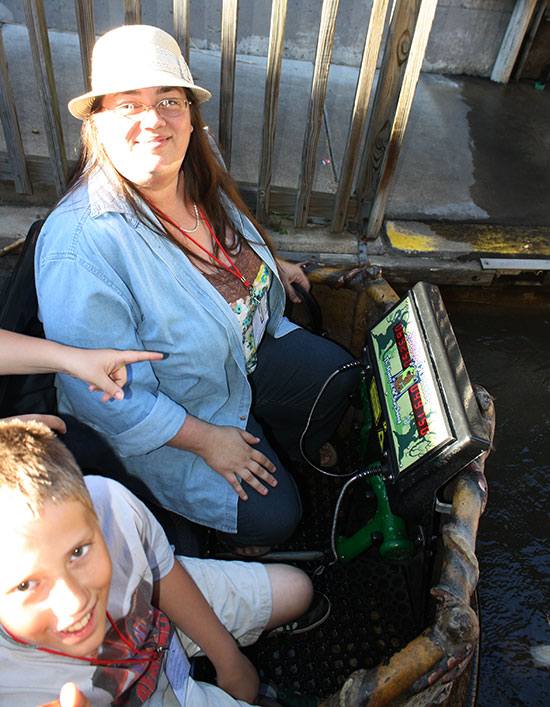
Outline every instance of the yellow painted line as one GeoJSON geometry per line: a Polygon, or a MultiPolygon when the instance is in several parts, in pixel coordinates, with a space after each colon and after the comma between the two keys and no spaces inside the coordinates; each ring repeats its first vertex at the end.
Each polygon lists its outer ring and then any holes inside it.
{"type": "Polygon", "coordinates": [[[386,232],[393,248],[400,250],[413,251],[424,251],[435,252],[441,249],[438,240],[435,236],[411,232],[405,232],[397,228],[395,222],[389,221],[386,225],[386,232]]]}
{"type": "Polygon", "coordinates": [[[500,229],[496,227],[486,227],[479,230],[473,243],[475,252],[507,254],[518,256],[550,256],[550,240],[547,232],[519,227],[515,229],[500,229]]]}
{"type": "Polygon", "coordinates": [[[550,227],[498,226],[479,224],[448,224],[388,221],[386,225],[386,233],[393,248],[400,250],[418,252],[480,253],[506,255],[517,257],[540,257],[545,258],[550,256],[550,227]]]}

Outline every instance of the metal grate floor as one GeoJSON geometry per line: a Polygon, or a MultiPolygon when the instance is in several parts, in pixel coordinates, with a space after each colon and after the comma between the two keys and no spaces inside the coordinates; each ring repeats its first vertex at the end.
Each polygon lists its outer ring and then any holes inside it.
{"type": "MultiPolygon", "coordinates": [[[[399,650],[420,632],[412,610],[405,566],[383,561],[373,547],[347,564],[331,564],[330,537],[334,508],[342,480],[324,476],[312,470],[304,470],[298,479],[304,502],[304,516],[297,531],[283,550],[326,549],[326,565],[321,573],[316,573],[323,561],[296,563],[313,577],[314,587],[329,596],[332,606],[331,614],[325,623],[312,631],[294,636],[264,637],[245,651],[259,671],[262,682],[272,681],[278,685],[304,694],[325,697],[337,691],[351,672],[357,669],[373,667],[399,650]]],[[[370,519],[366,500],[362,501],[361,480],[347,491],[351,502],[343,505],[342,517],[349,519],[362,512],[365,522],[370,519]]],[[[200,665],[196,679],[208,679],[212,677],[207,665],[200,665]]]]}

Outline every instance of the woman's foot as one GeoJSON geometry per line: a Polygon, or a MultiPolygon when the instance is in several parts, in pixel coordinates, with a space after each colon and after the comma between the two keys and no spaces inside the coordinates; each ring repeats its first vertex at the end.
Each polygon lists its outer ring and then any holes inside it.
{"type": "Polygon", "coordinates": [[[321,467],[326,468],[330,468],[336,466],[338,462],[338,455],[336,450],[332,444],[327,442],[320,447],[319,452],[319,463],[321,467]]]}
{"type": "Polygon", "coordinates": [[[245,559],[253,559],[261,557],[270,552],[272,546],[241,546],[235,545],[227,535],[219,532],[216,532],[217,541],[223,549],[223,556],[226,557],[228,555],[245,559]]]}
{"type": "Polygon", "coordinates": [[[270,552],[271,548],[270,546],[252,546],[242,547],[236,546],[230,549],[236,555],[248,558],[254,558],[261,557],[266,554],[270,552]]]}

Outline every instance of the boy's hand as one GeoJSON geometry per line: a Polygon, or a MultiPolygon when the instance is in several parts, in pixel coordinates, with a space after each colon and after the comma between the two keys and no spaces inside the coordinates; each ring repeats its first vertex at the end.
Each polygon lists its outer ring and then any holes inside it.
{"type": "Polygon", "coordinates": [[[226,692],[236,699],[245,701],[251,704],[254,703],[257,697],[259,688],[259,676],[254,666],[239,649],[235,654],[235,658],[227,665],[222,667],[216,666],[217,685],[226,692]]]}
{"type": "Polygon", "coordinates": [[[60,699],[41,706],[39,707],[90,707],[90,702],[77,687],[74,683],[66,683],[62,688],[60,692],[60,699]]]}
{"type": "Polygon", "coordinates": [[[199,646],[212,663],[216,671],[217,681],[219,687],[235,698],[253,703],[257,695],[259,687],[259,678],[256,670],[240,650],[233,636],[223,625],[192,578],[176,558],[172,571],[154,583],[152,603],[162,610],[166,615],[187,638],[199,646]]]}

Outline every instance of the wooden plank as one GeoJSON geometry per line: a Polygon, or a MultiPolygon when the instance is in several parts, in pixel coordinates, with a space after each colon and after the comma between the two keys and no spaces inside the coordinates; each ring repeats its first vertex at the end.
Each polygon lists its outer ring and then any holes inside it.
{"type": "Polygon", "coordinates": [[[267,219],[269,208],[275,135],[284,40],[287,10],[287,0],[273,0],[272,7],[266,77],[264,105],[264,120],[260,161],[258,188],[258,198],[256,210],[256,217],[261,223],[265,223],[267,219]]]}
{"type": "Polygon", "coordinates": [[[14,180],[16,192],[23,194],[32,194],[32,189],[30,179],[28,174],[18,118],[10,79],[7,58],[1,30],[0,27],[0,118],[3,126],[4,136],[10,159],[12,169],[10,177],[14,180]]]}
{"type": "Polygon", "coordinates": [[[124,0],[125,18],[125,24],[142,24],[142,9],[141,0],[124,0]]]}
{"type": "Polygon", "coordinates": [[[399,0],[393,9],[393,13],[388,32],[370,119],[359,168],[357,190],[358,202],[361,212],[354,215],[357,220],[367,218],[376,193],[384,156],[390,136],[390,131],[398,102],[415,25],[419,10],[421,0],[399,0]]]}
{"type": "Polygon", "coordinates": [[[323,117],[323,109],[326,93],[339,0],[323,0],[313,76],[311,90],[306,132],[304,140],[302,159],[294,218],[294,227],[304,227],[307,223],[309,206],[313,184],[318,144],[323,117]]]}
{"type": "MultiPolygon", "coordinates": [[[[55,186],[55,176],[52,171],[51,162],[49,157],[28,156],[26,160],[27,169],[29,174],[34,193],[37,191],[37,185],[41,185],[44,187],[50,187],[55,186]]],[[[0,154],[0,180],[12,181],[13,174],[10,157],[5,151],[0,154]]],[[[71,162],[74,166],[75,161],[71,162]]]]}
{"type": "Polygon", "coordinates": [[[360,152],[360,145],[365,126],[377,62],[387,17],[389,4],[389,0],[374,0],[371,10],[368,29],[366,35],[350,124],[344,156],[341,177],[336,197],[336,203],[331,226],[332,232],[341,232],[345,224],[349,202],[353,185],[353,180],[360,152]]]}
{"type": "Polygon", "coordinates": [[[174,30],[174,36],[179,45],[186,62],[189,64],[190,32],[189,27],[189,0],[173,0],[174,30]]]}
{"type": "Polygon", "coordinates": [[[434,18],[438,0],[422,0],[408,59],[401,92],[395,114],[388,144],[385,154],[375,197],[368,221],[366,236],[367,240],[376,238],[382,226],[385,210],[395,176],[398,161],[402,147],[414,96],[434,18]]]}
{"type": "Polygon", "coordinates": [[[491,75],[491,80],[500,83],[507,83],[509,80],[534,11],[538,0],[517,0],[513,11],[505,34],[491,75]]]}
{"type": "Polygon", "coordinates": [[[420,281],[428,282],[439,285],[482,286],[490,286],[494,279],[494,273],[482,270],[478,260],[470,259],[463,261],[413,256],[404,256],[390,253],[388,254],[374,255],[370,260],[371,264],[379,267],[384,278],[392,285],[411,286],[420,281]]]}
{"type": "MultiPolygon", "coordinates": [[[[297,197],[297,193],[296,189],[285,187],[272,185],[270,196],[270,212],[285,215],[292,219],[297,197]]],[[[316,219],[324,221],[330,221],[333,213],[335,201],[335,194],[325,192],[314,191],[310,192],[309,219],[316,219]]],[[[256,210],[258,190],[257,185],[246,183],[238,183],[239,189],[252,213],[256,210]]],[[[350,208],[357,207],[353,198],[350,202],[350,208]]]]}
{"type": "MultiPolygon", "coordinates": [[[[271,209],[279,214],[287,215],[289,222],[291,222],[296,199],[296,190],[287,187],[271,186],[271,209]]],[[[53,185],[53,178],[50,161],[47,157],[28,156],[27,161],[27,166],[32,184],[36,187],[40,185],[46,186],[53,185]]],[[[335,195],[330,193],[313,191],[311,195],[310,217],[329,222],[334,209],[335,195]]],[[[252,212],[256,211],[257,197],[257,184],[245,183],[237,183],[245,202],[252,212]]],[[[0,152],[0,180],[12,181],[13,177],[10,158],[6,152],[0,152]]],[[[76,160],[69,160],[68,165],[71,170],[76,164],[76,160]]],[[[354,208],[355,204],[353,198],[350,202],[350,208],[354,208]]]]}
{"type": "Polygon", "coordinates": [[[67,162],[61,121],[46,22],[43,0],[24,0],[24,4],[27,26],[33,59],[35,73],[42,105],[48,148],[54,173],[54,179],[57,192],[61,193],[64,189],[67,178],[67,162]]]}
{"type": "Polygon", "coordinates": [[[95,30],[94,23],[93,4],[92,0],[75,0],[75,5],[79,38],[84,83],[86,92],[91,90],[91,62],[92,52],[95,41],[95,30]]]}
{"type": "Polygon", "coordinates": [[[238,0],[223,0],[221,35],[221,54],[220,104],[219,121],[219,140],[225,162],[229,170],[231,162],[232,131],[234,100],[235,74],[238,18],[238,0]]]}
{"type": "Polygon", "coordinates": [[[524,66],[536,35],[543,16],[548,6],[548,0],[538,0],[539,3],[535,12],[524,42],[522,44],[521,51],[514,67],[512,78],[515,82],[519,80],[523,71],[524,66]]]}

